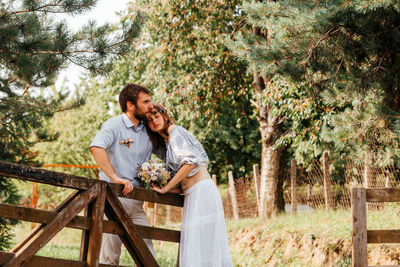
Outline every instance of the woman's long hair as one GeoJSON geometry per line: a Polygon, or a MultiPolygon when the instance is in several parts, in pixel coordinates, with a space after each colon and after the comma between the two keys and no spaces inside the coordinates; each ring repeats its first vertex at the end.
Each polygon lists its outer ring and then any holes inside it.
{"type": "MultiPolygon", "coordinates": [[[[153,114],[158,113],[161,115],[165,123],[164,127],[162,130],[165,135],[168,136],[168,129],[170,125],[174,124],[167,111],[162,105],[158,104],[153,104],[153,108],[152,112],[153,114]]],[[[157,149],[161,148],[166,147],[166,144],[164,138],[158,133],[152,131],[148,125],[148,122],[145,122],[145,126],[147,130],[147,132],[153,145],[153,149],[157,149]]]]}

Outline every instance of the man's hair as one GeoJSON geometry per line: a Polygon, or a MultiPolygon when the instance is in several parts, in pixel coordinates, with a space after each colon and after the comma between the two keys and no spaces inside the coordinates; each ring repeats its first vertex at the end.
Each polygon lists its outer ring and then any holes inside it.
{"type": "Polygon", "coordinates": [[[136,106],[140,92],[150,95],[150,90],[145,87],[137,84],[129,83],[122,89],[119,95],[119,102],[122,112],[126,112],[127,108],[127,102],[129,101],[133,103],[136,106]]]}

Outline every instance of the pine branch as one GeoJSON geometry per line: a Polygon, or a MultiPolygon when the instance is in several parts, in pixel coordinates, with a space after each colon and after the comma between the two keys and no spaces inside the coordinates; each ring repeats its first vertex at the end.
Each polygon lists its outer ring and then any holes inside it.
{"type": "Polygon", "coordinates": [[[34,52],[27,55],[40,55],[45,54],[56,55],[73,54],[89,53],[90,54],[98,53],[97,51],[89,50],[83,50],[65,51],[50,51],[46,50],[48,51],[42,51],[34,52]]]}
{"type": "Polygon", "coordinates": [[[332,26],[314,45],[310,46],[308,56],[303,62],[302,64],[306,64],[311,58],[315,50],[323,41],[327,39],[331,36],[337,33],[340,30],[336,27],[338,26],[332,26]]]}
{"type": "Polygon", "coordinates": [[[36,12],[51,13],[57,14],[62,13],[72,13],[76,11],[79,11],[80,9],[89,7],[92,4],[89,2],[84,5],[62,5],[58,4],[63,0],[59,0],[53,4],[48,4],[32,9],[20,10],[12,12],[6,14],[10,16],[13,15],[24,13],[36,12]],[[59,11],[50,10],[46,10],[46,8],[51,8],[53,7],[57,7],[64,8],[64,10],[59,11]],[[68,11],[65,11],[66,8],[71,8],[70,7],[75,8],[66,12],[68,11]]]}
{"type": "Polygon", "coordinates": [[[237,30],[241,29],[240,28],[246,21],[247,20],[243,19],[237,23],[233,31],[231,32],[230,37],[231,40],[235,40],[234,39],[233,37],[237,30]]]}
{"type": "Polygon", "coordinates": [[[31,86],[29,83],[27,83],[23,92],[21,96],[21,98],[26,94],[28,90],[31,86]]]}

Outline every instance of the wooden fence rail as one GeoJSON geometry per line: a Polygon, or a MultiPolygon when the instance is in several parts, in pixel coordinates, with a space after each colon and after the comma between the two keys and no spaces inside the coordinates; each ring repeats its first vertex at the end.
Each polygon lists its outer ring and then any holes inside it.
{"type": "MultiPolygon", "coordinates": [[[[39,266],[43,267],[50,266],[112,266],[99,264],[99,258],[102,233],[111,233],[118,234],[137,266],[159,266],[142,239],[144,238],[179,243],[180,231],[134,225],[117,197],[122,197],[122,185],[108,183],[103,181],[40,169],[23,165],[14,164],[0,161],[0,176],[76,189],[72,194],[53,211],[48,211],[0,203],[0,217],[39,223],[41,224],[32,230],[28,237],[8,252],[0,252],[0,266],[39,266]],[[64,226],[83,230],[79,261],[66,260],[35,256],[37,252],[51,240],[64,226]],[[86,216],[77,216],[86,206],[87,208],[86,216]],[[110,218],[114,220],[103,220],[103,214],[110,218]]],[[[148,189],[136,188],[126,197],[133,199],[181,207],[183,206],[183,196],[176,194],[169,193],[162,195],[148,189]]]]}
{"type": "Polygon", "coordinates": [[[367,257],[367,243],[400,243],[400,230],[367,230],[367,220],[366,216],[367,208],[367,202],[400,202],[400,188],[368,189],[370,188],[353,188],[351,201],[353,222],[352,247],[352,266],[357,267],[364,267],[368,266],[367,257]]]}

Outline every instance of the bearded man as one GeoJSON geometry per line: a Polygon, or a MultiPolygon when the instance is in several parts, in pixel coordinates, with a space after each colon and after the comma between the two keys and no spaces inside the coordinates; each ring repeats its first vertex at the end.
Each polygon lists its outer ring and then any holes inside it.
{"type": "MultiPolygon", "coordinates": [[[[137,169],[144,162],[151,157],[152,149],[152,144],[142,121],[146,119],[146,115],[152,110],[153,106],[151,102],[150,92],[146,87],[135,84],[127,84],[120,93],[119,98],[119,102],[122,114],[109,119],[104,123],[90,145],[90,151],[100,169],[99,178],[108,182],[122,184],[124,187],[121,193],[125,196],[131,192],[135,186],[140,186],[137,176],[137,169]]],[[[118,235],[110,234],[103,234],[100,258],[100,263],[119,265],[122,242],[118,235]]],[[[123,206],[132,220],[134,224],[149,226],[143,207],[143,201],[125,198],[119,198],[123,206]]],[[[155,256],[152,240],[144,239],[153,256],[155,256]]]]}

